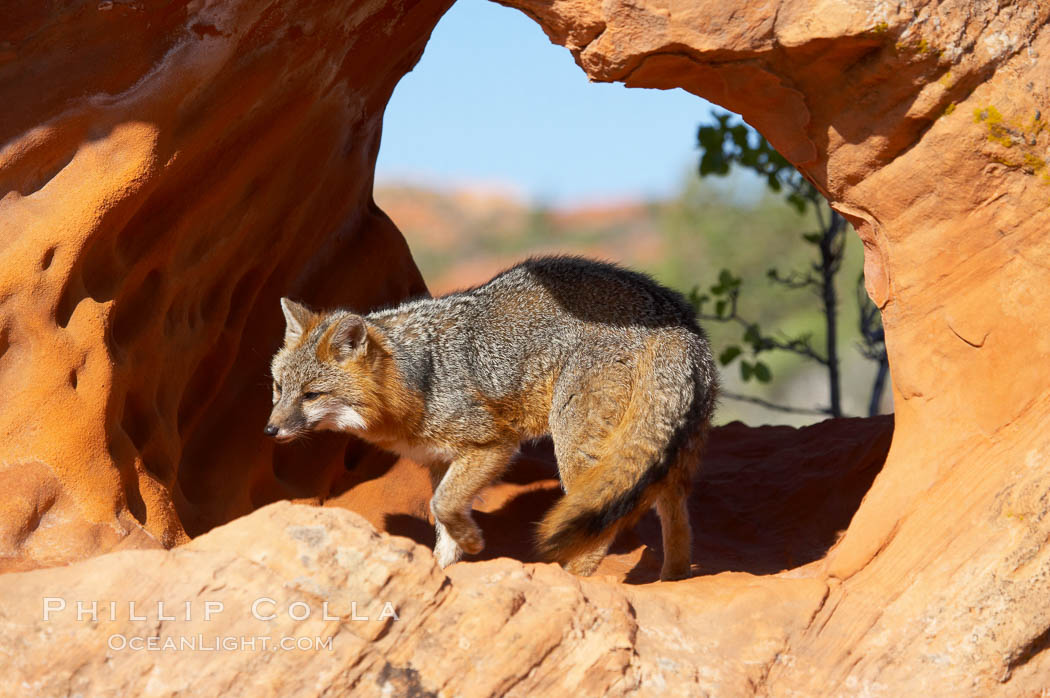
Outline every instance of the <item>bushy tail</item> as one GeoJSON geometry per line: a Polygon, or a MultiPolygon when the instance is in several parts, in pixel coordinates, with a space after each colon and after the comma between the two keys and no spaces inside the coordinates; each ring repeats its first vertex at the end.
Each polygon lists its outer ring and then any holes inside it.
{"type": "Polygon", "coordinates": [[[653,486],[666,480],[673,471],[681,469],[688,471],[674,474],[687,479],[681,485],[686,487],[692,466],[679,460],[697,457],[713,404],[713,386],[694,385],[675,386],[668,390],[635,390],[620,426],[609,436],[603,458],[573,481],[571,488],[550,510],[538,527],[537,548],[542,558],[550,561],[565,562],[615,536],[621,529],[633,525],[652,505],[657,492],[653,486]]]}

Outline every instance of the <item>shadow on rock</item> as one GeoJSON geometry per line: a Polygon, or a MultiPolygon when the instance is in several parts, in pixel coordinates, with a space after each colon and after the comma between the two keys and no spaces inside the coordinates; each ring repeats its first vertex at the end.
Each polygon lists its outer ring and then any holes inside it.
{"type": "MultiPolygon", "coordinates": [[[[821,559],[846,527],[885,461],[893,431],[892,415],[864,419],[833,419],[802,428],[779,426],[750,427],[738,422],[714,429],[689,505],[693,530],[693,576],[731,571],[768,575],[821,559]]],[[[475,503],[475,517],[486,538],[486,549],[477,556],[466,556],[466,561],[510,557],[525,562],[538,562],[533,543],[535,526],[561,494],[552,446],[547,439],[525,447],[502,481],[486,489],[475,503]]],[[[597,573],[635,584],[657,581],[663,556],[659,518],[649,511],[634,529],[621,533],[597,573]]],[[[391,512],[381,521],[385,530],[433,547],[435,536],[424,507],[417,513],[391,512]]],[[[428,498],[425,494],[414,497],[417,502],[428,498]]]]}

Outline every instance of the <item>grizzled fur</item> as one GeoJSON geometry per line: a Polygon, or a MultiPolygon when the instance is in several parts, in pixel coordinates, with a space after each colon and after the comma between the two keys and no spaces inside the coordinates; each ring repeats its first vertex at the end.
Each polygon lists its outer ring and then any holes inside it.
{"type": "Polygon", "coordinates": [[[539,526],[537,543],[541,553],[578,574],[592,574],[618,531],[633,524],[650,506],[656,506],[664,529],[664,579],[689,576],[691,542],[686,501],[716,397],[716,370],[705,335],[696,323],[694,311],[682,297],[641,274],[596,261],[567,257],[530,259],[476,288],[439,298],[418,300],[363,316],[345,310],[317,313],[282,298],[287,325],[285,344],[273,359],[274,409],[266,431],[284,442],[316,428],[344,431],[428,465],[436,488],[431,504],[438,531],[436,553],[442,566],[483,548],[483,538],[469,511],[478,492],[500,476],[523,440],[551,434],[565,494],[539,526]]]}

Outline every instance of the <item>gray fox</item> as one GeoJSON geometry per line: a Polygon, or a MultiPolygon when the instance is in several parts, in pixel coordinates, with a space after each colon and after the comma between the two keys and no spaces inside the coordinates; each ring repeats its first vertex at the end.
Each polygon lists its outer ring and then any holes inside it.
{"type": "Polygon", "coordinates": [[[346,432],[429,467],[434,488],[431,508],[437,531],[435,554],[442,567],[483,549],[483,537],[470,512],[480,490],[500,477],[523,441],[551,435],[564,494],[540,523],[536,542],[540,555],[579,575],[592,575],[619,531],[632,525],[654,504],[661,519],[664,555],[661,578],[667,580],[690,576],[691,538],[687,499],[716,399],[717,373],[705,334],[696,323],[694,310],[681,296],[643,275],[614,265],[575,257],[546,257],[527,260],[478,287],[437,298],[424,298],[362,316],[347,310],[315,312],[286,298],[280,299],[287,326],[283,345],[272,360],[274,408],[264,432],[284,443],[316,428],[346,432]]]}

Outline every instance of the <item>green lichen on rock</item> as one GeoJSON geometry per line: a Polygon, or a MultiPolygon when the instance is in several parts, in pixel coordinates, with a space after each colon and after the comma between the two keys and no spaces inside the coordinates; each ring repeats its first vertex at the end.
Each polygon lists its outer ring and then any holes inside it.
{"type": "Polygon", "coordinates": [[[1008,148],[1014,147],[1019,135],[1005,123],[1002,115],[996,107],[990,105],[983,108],[974,108],[974,123],[983,123],[986,127],[988,140],[1008,148]]]}
{"type": "Polygon", "coordinates": [[[920,36],[917,41],[911,40],[898,40],[894,46],[895,51],[899,54],[910,54],[921,59],[926,59],[932,57],[939,59],[944,55],[944,49],[935,47],[925,38],[920,36]]]}
{"type": "Polygon", "coordinates": [[[1043,184],[1050,184],[1050,171],[1045,155],[1045,144],[1040,148],[1040,135],[1046,130],[1046,122],[1042,120],[1040,111],[1036,111],[1030,119],[1019,117],[1008,121],[994,105],[974,108],[973,116],[975,123],[985,125],[987,141],[1009,149],[1013,149],[1013,156],[999,152],[992,155],[994,161],[1014,169],[1018,169],[1029,175],[1040,175],[1040,179],[1043,184]]]}
{"type": "Polygon", "coordinates": [[[1031,153],[1025,153],[1023,157],[1023,166],[1028,173],[1035,174],[1041,173],[1046,167],[1046,161],[1043,159],[1031,153]]]}

